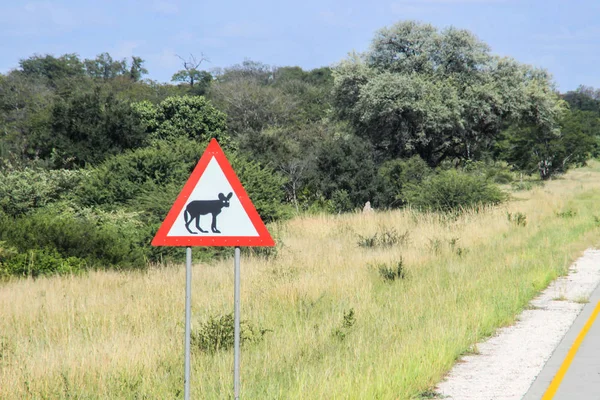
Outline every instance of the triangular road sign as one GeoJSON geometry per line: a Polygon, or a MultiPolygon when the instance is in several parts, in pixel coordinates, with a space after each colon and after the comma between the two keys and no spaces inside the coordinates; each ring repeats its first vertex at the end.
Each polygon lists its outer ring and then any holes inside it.
{"type": "Polygon", "coordinates": [[[212,139],[166,217],[152,241],[152,246],[275,246],[273,240],[217,141],[212,139]]]}

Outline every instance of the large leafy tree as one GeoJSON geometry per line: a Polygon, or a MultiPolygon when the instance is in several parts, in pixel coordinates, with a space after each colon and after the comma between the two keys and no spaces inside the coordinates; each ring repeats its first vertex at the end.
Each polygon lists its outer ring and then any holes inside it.
{"type": "Polygon", "coordinates": [[[204,95],[213,79],[212,75],[208,72],[199,69],[200,65],[205,61],[209,61],[203,54],[200,58],[196,58],[192,53],[188,59],[183,59],[182,57],[178,56],[182,61],[184,69],[178,71],[172,76],[171,81],[177,82],[181,82],[189,84],[190,92],[197,95],[204,95]]]}
{"type": "Polygon", "coordinates": [[[38,157],[37,150],[32,143],[32,137],[50,129],[50,111],[56,96],[51,89],[45,84],[46,78],[28,76],[21,71],[13,71],[5,76],[0,75],[0,157],[14,165],[19,165],[31,158],[38,157]]]}
{"type": "Polygon", "coordinates": [[[376,34],[369,51],[364,54],[352,54],[334,69],[334,108],[338,117],[350,121],[358,134],[372,142],[380,160],[411,156],[417,153],[433,167],[448,158],[477,159],[489,150],[496,136],[508,121],[522,121],[551,131],[556,128],[556,120],[560,113],[562,104],[555,92],[550,77],[545,71],[531,68],[510,59],[492,56],[487,45],[465,30],[450,28],[439,30],[431,25],[408,21],[381,30],[376,34]]]}
{"type": "Polygon", "coordinates": [[[86,72],[88,76],[101,79],[106,80],[127,74],[127,64],[126,60],[114,60],[109,53],[103,53],[98,55],[95,59],[86,59],[84,62],[86,72]]]}
{"type": "Polygon", "coordinates": [[[572,109],[597,113],[600,117],[600,89],[595,89],[588,86],[581,85],[574,91],[570,91],[563,95],[563,99],[567,101],[572,109]]]}
{"type": "Polygon", "coordinates": [[[229,145],[229,136],[227,132],[226,115],[217,109],[205,98],[201,96],[170,96],[156,106],[147,101],[135,103],[133,108],[145,127],[150,139],[159,140],[166,140],[182,138],[193,139],[200,142],[205,143],[212,138],[216,138],[222,145],[229,145]]]}
{"type": "Polygon", "coordinates": [[[101,86],[95,86],[88,90],[78,92],[69,97],[57,99],[52,108],[51,121],[51,131],[47,131],[32,138],[41,157],[46,158],[51,157],[57,167],[65,167],[82,166],[96,163],[103,160],[107,155],[138,147],[145,143],[146,135],[138,119],[133,112],[129,103],[120,99],[112,92],[101,86]]]}
{"type": "Polygon", "coordinates": [[[129,71],[129,76],[132,81],[137,82],[141,80],[142,76],[148,74],[148,70],[144,67],[145,61],[141,58],[136,56],[132,56],[131,65],[129,71]]]}
{"type": "Polygon", "coordinates": [[[43,77],[53,83],[63,79],[79,77],[83,76],[85,71],[83,63],[76,54],[67,54],[57,57],[48,54],[46,55],[35,55],[26,59],[22,59],[19,63],[21,71],[26,75],[32,77],[43,77]]]}
{"type": "Polygon", "coordinates": [[[593,113],[578,111],[571,113],[566,113],[560,121],[560,129],[550,131],[542,126],[531,125],[525,126],[516,124],[512,125],[500,135],[500,139],[495,147],[498,157],[505,160],[518,170],[530,174],[537,172],[541,179],[545,180],[559,173],[565,172],[572,165],[580,166],[585,164],[589,157],[596,154],[598,147],[598,134],[600,130],[600,121],[593,113]]]}

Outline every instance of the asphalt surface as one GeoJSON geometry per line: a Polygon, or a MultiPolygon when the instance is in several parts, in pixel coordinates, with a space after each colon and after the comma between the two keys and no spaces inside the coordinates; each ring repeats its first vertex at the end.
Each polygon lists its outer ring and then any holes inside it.
{"type": "Polygon", "coordinates": [[[600,310],[600,286],[598,286],[590,296],[589,301],[581,312],[548,361],[522,400],[600,400],[600,316],[596,316],[600,310]]]}

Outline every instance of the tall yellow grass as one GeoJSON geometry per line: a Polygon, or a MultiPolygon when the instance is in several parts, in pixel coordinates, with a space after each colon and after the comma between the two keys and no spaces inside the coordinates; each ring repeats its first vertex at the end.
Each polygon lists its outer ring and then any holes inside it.
{"type": "MultiPolygon", "coordinates": [[[[504,206],[473,211],[456,218],[409,211],[302,217],[269,227],[284,242],[277,257],[271,259],[242,255],[242,319],[269,331],[263,341],[242,347],[242,394],[244,399],[406,399],[418,397],[437,383],[461,355],[499,327],[512,323],[531,298],[553,279],[566,272],[568,266],[586,247],[598,245],[600,166],[596,163],[531,191],[514,193],[514,199],[504,206]],[[392,230],[409,235],[408,243],[387,248],[359,248],[359,237],[392,230]],[[395,265],[402,258],[407,278],[387,283],[378,273],[377,264],[395,265]],[[507,212],[526,214],[527,226],[518,226],[508,221],[507,212]],[[354,309],[356,324],[342,329],[344,314],[354,309]],[[564,217],[556,214],[571,209],[575,215],[564,217]],[[343,329],[343,338],[334,332],[343,329]]],[[[84,275],[17,280],[0,285],[0,398],[165,399],[182,398],[185,266],[176,265],[137,272],[92,271],[84,275]]],[[[193,329],[209,317],[233,311],[233,261],[225,260],[213,263],[193,265],[193,329]]],[[[233,357],[230,350],[209,354],[197,350],[192,353],[192,398],[222,399],[231,398],[233,357]]]]}

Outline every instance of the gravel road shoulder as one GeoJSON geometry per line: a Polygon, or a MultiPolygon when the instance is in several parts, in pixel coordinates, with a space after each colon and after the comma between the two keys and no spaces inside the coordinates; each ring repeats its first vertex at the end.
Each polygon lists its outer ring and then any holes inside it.
{"type": "Polygon", "coordinates": [[[496,335],[485,342],[477,344],[478,354],[465,356],[456,364],[444,381],[437,386],[436,391],[441,398],[460,400],[518,400],[523,397],[552,354],[583,308],[585,303],[600,281],[600,250],[588,249],[570,268],[569,274],[556,280],[535,299],[531,303],[531,309],[525,310],[519,317],[515,325],[500,329],[496,335]]]}

